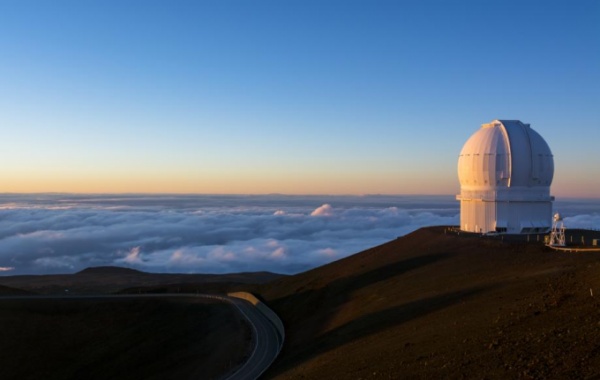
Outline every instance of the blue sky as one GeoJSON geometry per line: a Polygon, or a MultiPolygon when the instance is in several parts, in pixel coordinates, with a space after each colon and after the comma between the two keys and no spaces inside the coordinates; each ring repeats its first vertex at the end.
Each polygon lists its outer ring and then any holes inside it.
{"type": "Polygon", "coordinates": [[[0,1],[0,129],[4,138],[0,192],[140,192],[350,194],[373,193],[400,194],[452,194],[458,191],[456,160],[464,141],[481,126],[495,118],[518,119],[531,124],[548,142],[555,156],[556,171],[553,192],[558,196],[598,197],[600,188],[600,1],[587,1],[168,1],[0,1]]]}

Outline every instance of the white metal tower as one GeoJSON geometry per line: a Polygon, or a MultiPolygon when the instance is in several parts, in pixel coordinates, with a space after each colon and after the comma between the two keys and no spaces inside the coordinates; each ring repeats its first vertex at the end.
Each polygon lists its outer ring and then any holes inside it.
{"type": "Polygon", "coordinates": [[[553,225],[550,237],[549,246],[556,246],[565,247],[565,229],[564,225],[563,220],[559,213],[556,213],[553,218],[553,225]]]}

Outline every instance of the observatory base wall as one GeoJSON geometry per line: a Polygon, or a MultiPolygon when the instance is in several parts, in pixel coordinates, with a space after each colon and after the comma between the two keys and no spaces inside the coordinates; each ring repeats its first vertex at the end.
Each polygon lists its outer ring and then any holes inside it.
{"type": "Polygon", "coordinates": [[[495,202],[489,202],[478,200],[461,200],[461,212],[460,216],[461,222],[461,230],[471,232],[480,233],[484,233],[495,230],[496,226],[496,217],[495,202]]]}
{"type": "Polygon", "coordinates": [[[511,202],[503,201],[465,200],[461,200],[461,213],[460,218],[461,230],[476,233],[482,233],[495,232],[516,234],[539,233],[543,233],[549,231],[552,225],[552,202],[515,201],[511,202]]]}

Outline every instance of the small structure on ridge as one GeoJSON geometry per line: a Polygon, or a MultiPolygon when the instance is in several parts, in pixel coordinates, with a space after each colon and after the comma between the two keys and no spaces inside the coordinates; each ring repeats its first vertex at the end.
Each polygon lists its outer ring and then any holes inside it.
{"type": "Polygon", "coordinates": [[[566,246],[565,229],[563,220],[559,213],[555,213],[553,220],[553,225],[548,245],[555,247],[562,247],[566,246]]]}

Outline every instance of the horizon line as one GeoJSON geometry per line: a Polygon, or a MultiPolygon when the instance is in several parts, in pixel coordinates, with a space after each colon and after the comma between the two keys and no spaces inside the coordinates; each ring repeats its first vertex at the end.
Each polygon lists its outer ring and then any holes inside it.
{"type": "MultiPolygon", "coordinates": [[[[107,196],[111,195],[126,196],[264,196],[309,197],[372,197],[379,196],[402,197],[455,197],[457,194],[442,194],[436,193],[432,194],[424,193],[361,193],[357,194],[349,193],[343,193],[339,194],[331,193],[280,193],[276,192],[270,193],[224,193],[164,192],[89,192],[50,191],[46,192],[0,192],[0,196],[13,195],[61,195],[90,196],[107,196]]],[[[589,200],[600,200],[600,196],[596,197],[586,196],[558,196],[559,198],[566,199],[589,200]]]]}

